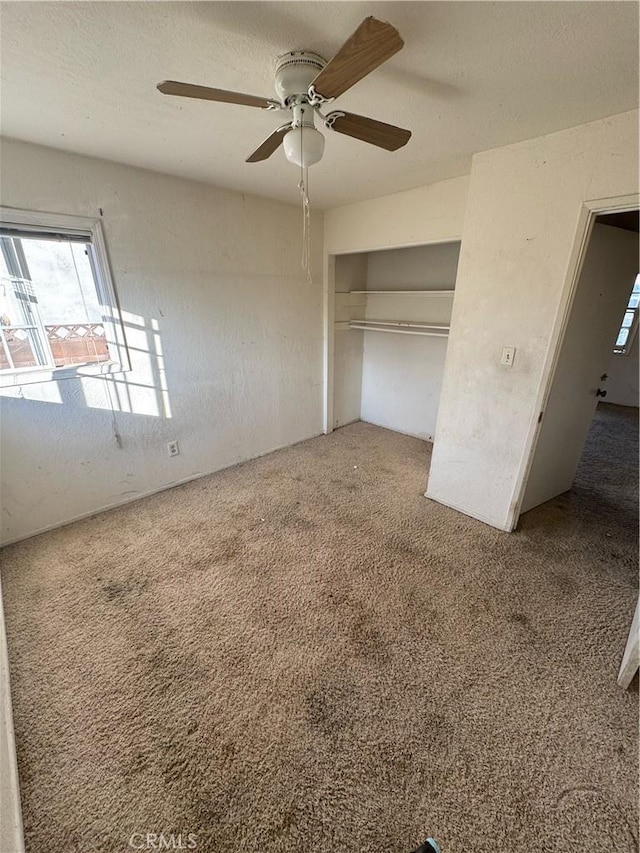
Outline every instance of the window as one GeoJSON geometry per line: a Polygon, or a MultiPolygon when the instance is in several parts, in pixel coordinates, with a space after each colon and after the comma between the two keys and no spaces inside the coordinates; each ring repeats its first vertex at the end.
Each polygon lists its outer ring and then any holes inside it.
{"type": "Polygon", "coordinates": [[[129,368],[122,323],[108,269],[106,253],[99,222],[83,218],[18,211],[0,208],[0,387],[86,375],[120,372],[129,368]]]}
{"type": "Polygon", "coordinates": [[[638,312],[640,301],[640,273],[636,278],[633,288],[618,334],[614,348],[614,353],[621,355],[628,355],[630,351],[637,331],[638,323],[638,312]]]}

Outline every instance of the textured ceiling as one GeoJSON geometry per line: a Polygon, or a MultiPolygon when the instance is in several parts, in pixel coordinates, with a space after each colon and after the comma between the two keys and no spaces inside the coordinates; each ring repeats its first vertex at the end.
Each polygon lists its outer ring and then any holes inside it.
{"type": "Polygon", "coordinates": [[[281,115],[244,107],[165,97],[156,91],[156,82],[169,78],[272,97],[275,56],[293,48],[310,48],[329,58],[365,16],[373,14],[396,25],[405,41],[404,49],[335,102],[339,107],[412,129],[414,135],[406,147],[393,154],[328,131],[325,158],[310,170],[310,195],[316,206],[328,207],[390,193],[468,172],[472,153],[559,130],[638,106],[638,5],[632,2],[5,2],[1,4],[2,132],[7,136],[209,182],[295,203],[299,175],[280,150],[266,162],[249,165],[243,159],[281,122],[281,115]]]}

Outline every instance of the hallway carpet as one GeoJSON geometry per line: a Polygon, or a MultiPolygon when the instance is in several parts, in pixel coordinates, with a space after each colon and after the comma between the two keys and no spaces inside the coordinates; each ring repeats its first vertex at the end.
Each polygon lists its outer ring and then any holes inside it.
{"type": "Polygon", "coordinates": [[[635,603],[637,580],[637,411],[608,406],[600,408],[574,490],[527,514],[514,535],[505,534],[423,498],[431,445],[363,422],[5,549],[3,578],[26,841],[29,853],[124,853],[162,833],[205,853],[408,853],[433,834],[445,853],[630,853],[637,850],[637,679],[626,693],[615,682],[635,603]]]}

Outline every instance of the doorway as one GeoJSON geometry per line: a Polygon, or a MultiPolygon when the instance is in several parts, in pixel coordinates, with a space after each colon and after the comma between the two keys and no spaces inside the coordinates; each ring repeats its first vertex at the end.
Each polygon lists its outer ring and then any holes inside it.
{"type": "MultiPolygon", "coordinates": [[[[569,315],[527,480],[521,509],[523,513],[571,489],[600,401],[638,409],[637,319],[640,288],[638,281],[638,210],[596,216],[586,245],[569,315]]],[[[614,417],[608,420],[610,428],[617,421],[614,417]]]]}

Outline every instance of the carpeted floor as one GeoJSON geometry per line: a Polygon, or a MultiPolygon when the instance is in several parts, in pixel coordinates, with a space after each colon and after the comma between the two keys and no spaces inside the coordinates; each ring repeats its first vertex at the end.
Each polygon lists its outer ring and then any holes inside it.
{"type": "Polygon", "coordinates": [[[626,694],[615,682],[635,602],[637,579],[637,412],[608,406],[601,408],[573,491],[524,516],[519,531],[509,536],[423,498],[431,445],[362,423],[8,548],[3,553],[3,578],[26,839],[29,853],[124,853],[145,842],[140,833],[194,833],[199,852],[407,853],[432,833],[447,853],[624,853],[637,850],[637,679],[626,694]]]}

